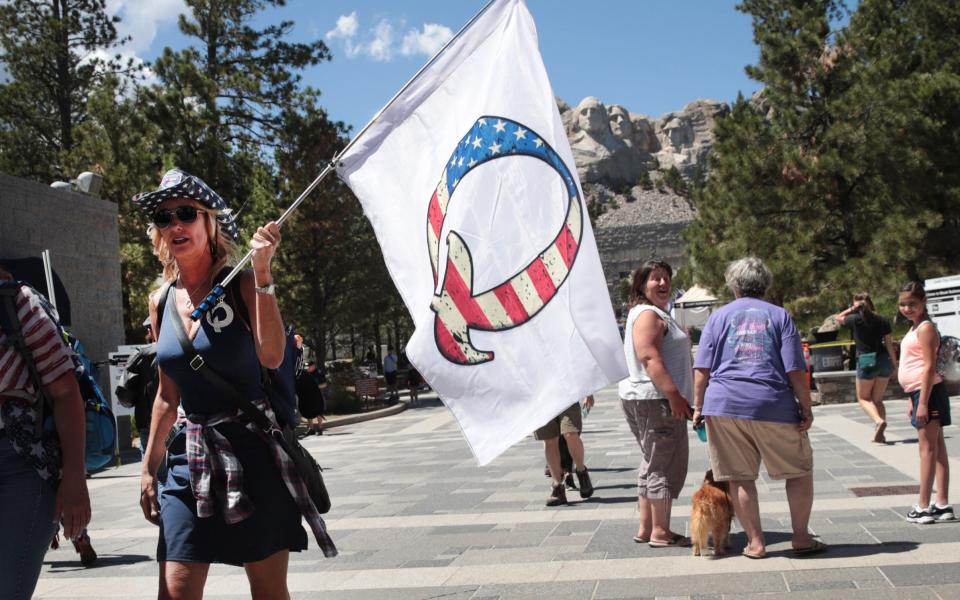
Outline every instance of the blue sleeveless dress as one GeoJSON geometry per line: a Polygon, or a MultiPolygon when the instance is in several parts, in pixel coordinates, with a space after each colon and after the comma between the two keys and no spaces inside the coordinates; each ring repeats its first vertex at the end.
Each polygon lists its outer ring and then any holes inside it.
{"type": "MultiPolygon", "coordinates": [[[[167,452],[166,461],[167,471],[160,496],[160,530],[157,561],[220,563],[236,565],[262,560],[281,550],[301,551],[307,548],[307,534],[301,524],[301,513],[285,485],[267,444],[240,421],[220,423],[214,426],[230,443],[243,469],[243,490],[254,506],[253,514],[238,523],[228,524],[219,512],[211,517],[198,518],[196,503],[191,486],[186,450],[186,436],[183,429],[176,435],[167,452]]],[[[265,398],[260,381],[260,367],[251,333],[240,314],[226,301],[203,318],[193,344],[210,367],[232,383],[250,400],[265,398]]],[[[180,403],[189,420],[196,422],[213,415],[235,410],[235,404],[219,395],[189,365],[177,340],[172,320],[179,318],[172,296],[165,306],[157,348],[157,357],[163,372],[176,382],[181,396],[180,403]]]]}

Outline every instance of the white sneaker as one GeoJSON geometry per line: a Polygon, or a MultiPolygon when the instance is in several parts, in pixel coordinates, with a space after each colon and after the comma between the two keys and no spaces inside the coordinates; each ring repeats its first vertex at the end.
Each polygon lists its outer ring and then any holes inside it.
{"type": "Polygon", "coordinates": [[[942,507],[934,503],[928,509],[932,517],[937,521],[950,521],[955,520],[954,512],[951,506],[947,505],[942,507]]]}
{"type": "Polygon", "coordinates": [[[931,511],[931,507],[922,510],[917,504],[907,513],[906,517],[906,521],[911,523],[926,524],[933,524],[936,520],[931,511]]]}

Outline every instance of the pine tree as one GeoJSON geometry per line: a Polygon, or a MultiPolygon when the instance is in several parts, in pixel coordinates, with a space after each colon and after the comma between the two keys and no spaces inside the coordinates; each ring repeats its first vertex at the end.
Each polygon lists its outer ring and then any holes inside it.
{"type": "Polygon", "coordinates": [[[75,129],[87,119],[87,99],[92,89],[109,73],[135,74],[138,70],[129,63],[121,67],[118,57],[104,58],[107,53],[120,44],[115,27],[118,18],[106,15],[105,0],[10,0],[0,4],[0,46],[9,81],[0,84],[0,171],[48,183],[54,179],[77,174],[65,172],[62,153],[70,151],[76,142],[75,129]]]}
{"type": "Polygon", "coordinates": [[[937,275],[960,266],[955,247],[958,207],[957,161],[960,108],[956,33],[960,9],[953,3],[864,0],[842,28],[843,5],[831,0],[745,0],[739,8],[753,16],[755,40],[760,48],[760,61],[746,70],[765,87],[751,102],[738,97],[729,116],[718,123],[709,181],[692,195],[699,215],[687,233],[697,280],[718,292],[723,292],[723,270],[729,261],[750,253],[764,259],[775,273],[770,299],[787,306],[803,324],[815,324],[847,302],[853,292],[868,288],[876,298],[893,297],[897,284],[904,279],[937,275]]]}

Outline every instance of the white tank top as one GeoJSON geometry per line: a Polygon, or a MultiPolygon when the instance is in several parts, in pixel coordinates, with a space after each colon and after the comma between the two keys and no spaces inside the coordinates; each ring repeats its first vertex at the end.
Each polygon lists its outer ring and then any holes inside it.
{"type": "Polygon", "coordinates": [[[641,303],[630,310],[626,323],[624,342],[624,352],[629,375],[619,383],[618,389],[620,398],[627,400],[665,399],[664,394],[655,386],[636,355],[633,340],[633,329],[635,321],[641,313],[648,310],[652,311],[668,325],[661,346],[661,354],[665,365],[679,391],[689,402],[693,402],[692,360],[689,337],[670,315],[655,306],[641,303]]]}

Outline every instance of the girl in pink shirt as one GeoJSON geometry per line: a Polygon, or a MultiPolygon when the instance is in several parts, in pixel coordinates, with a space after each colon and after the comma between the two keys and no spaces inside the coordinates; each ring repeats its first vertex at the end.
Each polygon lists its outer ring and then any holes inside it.
{"type": "Polygon", "coordinates": [[[911,330],[902,339],[898,375],[901,386],[912,398],[907,412],[918,433],[920,460],[920,484],[919,501],[907,515],[907,522],[926,524],[954,519],[954,512],[948,501],[949,465],[942,427],[951,424],[949,397],[941,376],[937,373],[936,366],[940,337],[926,310],[926,295],[921,282],[909,282],[901,288],[898,301],[901,314],[912,322],[911,330]],[[937,503],[931,503],[932,487],[936,479],[937,503]]]}

